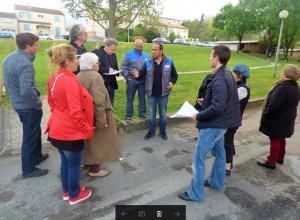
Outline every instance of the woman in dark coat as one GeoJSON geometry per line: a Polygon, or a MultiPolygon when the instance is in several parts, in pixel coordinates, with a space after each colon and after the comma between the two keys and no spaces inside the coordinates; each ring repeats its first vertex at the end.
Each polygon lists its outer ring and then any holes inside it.
{"type": "Polygon", "coordinates": [[[261,161],[257,161],[258,164],[264,167],[272,169],[276,169],[276,162],[282,164],[284,163],[285,149],[286,143],[285,138],[289,138],[293,135],[294,131],[294,127],[295,121],[297,114],[297,107],[299,102],[300,96],[300,92],[299,87],[296,81],[300,78],[300,71],[295,65],[288,64],[284,68],[281,78],[275,85],[268,95],[265,106],[262,113],[261,122],[259,130],[270,138],[270,153],[266,160],[261,161]]]}

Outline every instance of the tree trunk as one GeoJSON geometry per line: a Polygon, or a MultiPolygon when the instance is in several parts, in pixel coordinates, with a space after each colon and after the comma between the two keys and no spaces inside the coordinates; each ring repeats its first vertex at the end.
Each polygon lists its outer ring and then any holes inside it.
{"type": "Polygon", "coordinates": [[[112,38],[116,38],[116,11],[117,5],[116,0],[109,0],[109,24],[108,33],[108,37],[112,38]]]}
{"type": "Polygon", "coordinates": [[[237,53],[239,53],[241,47],[241,43],[242,39],[243,36],[241,36],[240,35],[238,44],[237,49],[237,53]]]}

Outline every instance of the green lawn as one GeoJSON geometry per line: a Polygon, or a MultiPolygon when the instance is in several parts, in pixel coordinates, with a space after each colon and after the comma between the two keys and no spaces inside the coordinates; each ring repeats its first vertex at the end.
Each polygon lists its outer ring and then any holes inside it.
{"type": "MultiPolygon", "coordinates": [[[[209,70],[210,68],[208,60],[211,52],[210,48],[195,47],[191,46],[171,45],[165,45],[164,52],[173,59],[178,72],[205,70],[209,70]]],[[[175,112],[182,104],[185,99],[193,103],[197,94],[198,88],[206,74],[187,74],[185,75],[180,75],[177,83],[169,99],[168,112],[175,112]]],[[[37,85],[43,95],[46,95],[47,89],[47,82],[52,71],[48,67],[48,60],[45,50],[54,44],[67,43],[67,41],[40,41],[40,49],[36,57],[34,64],[36,71],[36,79],[37,85]]],[[[252,70],[249,82],[251,89],[251,98],[264,97],[272,86],[274,82],[272,78],[272,68],[264,68],[262,69],[252,70]]],[[[251,67],[258,66],[265,66],[270,64],[270,60],[266,60],[262,55],[244,55],[233,52],[232,57],[228,65],[230,69],[235,63],[244,63],[251,67]]],[[[126,102],[125,89],[125,85],[123,81],[119,81],[119,89],[116,93],[115,102],[115,109],[116,113],[120,118],[124,118],[126,102]]],[[[15,42],[12,40],[0,40],[0,63],[2,63],[4,57],[16,49],[15,42]]],[[[120,67],[125,51],[131,50],[133,43],[120,43],[117,52],[118,62],[120,67]]],[[[96,42],[89,42],[85,45],[89,51],[93,50],[97,44],[96,42]]],[[[151,52],[151,44],[145,44],[145,51],[149,53],[151,52]]],[[[282,61],[282,65],[278,69],[277,79],[284,63],[286,62],[282,61]]],[[[135,100],[135,115],[137,112],[137,100],[135,100]]],[[[9,106],[9,101],[7,97],[5,97],[5,101],[9,106]]],[[[300,63],[292,62],[298,65],[300,63]]]]}

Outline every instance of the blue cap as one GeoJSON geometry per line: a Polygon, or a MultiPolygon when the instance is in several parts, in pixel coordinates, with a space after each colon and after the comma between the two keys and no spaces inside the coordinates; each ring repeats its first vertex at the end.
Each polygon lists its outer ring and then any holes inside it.
{"type": "Polygon", "coordinates": [[[248,78],[250,77],[250,71],[248,67],[249,66],[247,66],[244,64],[236,64],[233,69],[234,72],[238,74],[243,76],[243,77],[247,79],[248,78]]]}

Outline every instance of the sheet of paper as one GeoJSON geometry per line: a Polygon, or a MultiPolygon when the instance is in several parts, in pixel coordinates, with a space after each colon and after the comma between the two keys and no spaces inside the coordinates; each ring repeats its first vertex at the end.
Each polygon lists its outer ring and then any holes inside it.
{"type": "Polygon", "coordinates": [[[115,75],[121,72],[121,70],[117,71],[116,70],[110,73],[102,73],[105,75],[115,75]]]}
{"type": "Polygon", "coordinates": [[[187,101],[185,101],[181,108],[180,108],[178,112],[171,116],[169,117],[172,118],[190,118],[195,114],[199,112],[187,101]]]}

